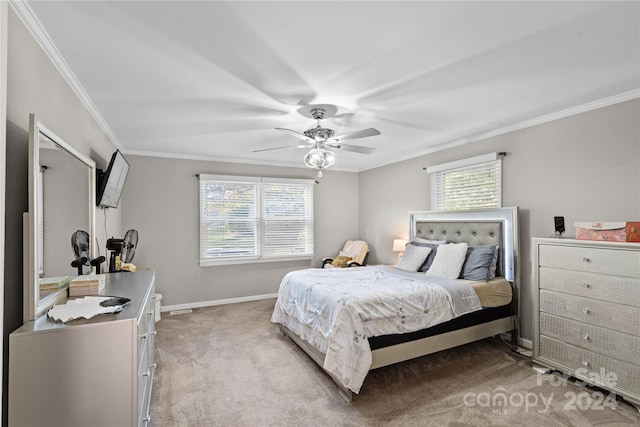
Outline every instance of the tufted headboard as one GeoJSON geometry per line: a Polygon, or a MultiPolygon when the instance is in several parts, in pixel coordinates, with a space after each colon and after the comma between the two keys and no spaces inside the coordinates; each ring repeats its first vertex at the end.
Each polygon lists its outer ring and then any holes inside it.
{"type": "Polygon", "coordinates": [[[453,211],[437,212],[433,211],[419,212],[410,212],[410,238],[419,237],[431,240],[444,240],[455,243],[467,242],[470,246],[487,245],[496,245],[500,246],[499,267],[498,273],[519,287],[519,274],[516,265],[518,254],[518,207],[473,211],[453,211]]]}

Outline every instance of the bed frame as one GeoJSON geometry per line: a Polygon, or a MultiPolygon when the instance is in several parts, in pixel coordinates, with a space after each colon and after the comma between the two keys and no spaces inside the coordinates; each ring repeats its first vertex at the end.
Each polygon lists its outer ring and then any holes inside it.
{"type": "MultiPolygon", "coordinates": [[[[412,341],[372,350],[372,361],[371,370],[437,352],[504,333],[511,333],[511,344],[516,348],[519,337],[519,296],[520,280],[518,250],[518,207],[476,211],[420,212],[410,212],[410,236],[434,240],[445,240],[456,243],[465,242],[472,246],[495,244],[500,246],[500,253],[497,272],[511,282],[513,294],[511,305],[510,316],[432,336],[412,341]]],[[[280,325],[281,331],[288,336],[321,367],[323,368],[325,355],[284,326],[280,325]]],[[[342,385],[328,372],[338,386],[340,393],[347,402],[352,402],[353,392],[342,385]]]]}

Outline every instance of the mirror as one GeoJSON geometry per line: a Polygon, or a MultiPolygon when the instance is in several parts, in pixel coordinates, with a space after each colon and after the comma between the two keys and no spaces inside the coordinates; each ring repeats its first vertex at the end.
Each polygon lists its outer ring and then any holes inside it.
{"type": "MultiPolygon", "coordinates": [[[[89,234],[88,258],[92,260],[95,249],[95,162],[81,154],[36,120],[35,115],[31,114],[29,124],[29,211],[25,216],[25,265],[29,272],[25,274],[24,295],[24,321],[34,320],[54,305],[63,301],[67,296],[68,281],[79,274],[79,269],[70,265],[76,258],[72,245],[72,235],[79,229],[89,234]]],[[[90,273],[90,267],[80,267],[82,274],[90,273]]]]}

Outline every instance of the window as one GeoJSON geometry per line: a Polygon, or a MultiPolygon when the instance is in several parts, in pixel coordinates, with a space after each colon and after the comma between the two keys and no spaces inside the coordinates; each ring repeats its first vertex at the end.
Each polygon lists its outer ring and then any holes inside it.
{"type": "Polygon", "coordinates": [[[313,257],[313,180],[266,178],[211,175],[200,175],[200,266],[249,262],[309,259],[313,257]]]}
{"type": "Polygon", "coordinates": [[[439,165],[427,168],[427,172],[431,174],[431,209],[436,211],[459,210],[465,210],[502,207],[501,194],[501,159],[497,152],[439,165]]]}

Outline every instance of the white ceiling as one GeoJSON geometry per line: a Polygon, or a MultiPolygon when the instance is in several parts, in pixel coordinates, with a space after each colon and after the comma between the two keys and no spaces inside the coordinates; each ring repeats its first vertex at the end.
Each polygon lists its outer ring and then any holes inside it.
{"type": "Polygon", "coordinates": [[[254,153],[258,149],[298,145],[298,139],[273,129],[280,126],[302,132],[316,124],[297,110],[316,104],[337,104],[337,116],[321,122],[339,134],[374,126],[382,135],[352,141],[354,145],[376,147],[374,155],[339,151],[335,169],[361,171],[581,111],[640,96],[640,2],[585,1],[557,2],[490,2],[304,1],[300,2],[142,1],[27,1],[29,7],[97,110],[95,114],[125,153],[280,165],[301,166],[305,152],[294,148],[254,153]]]}

